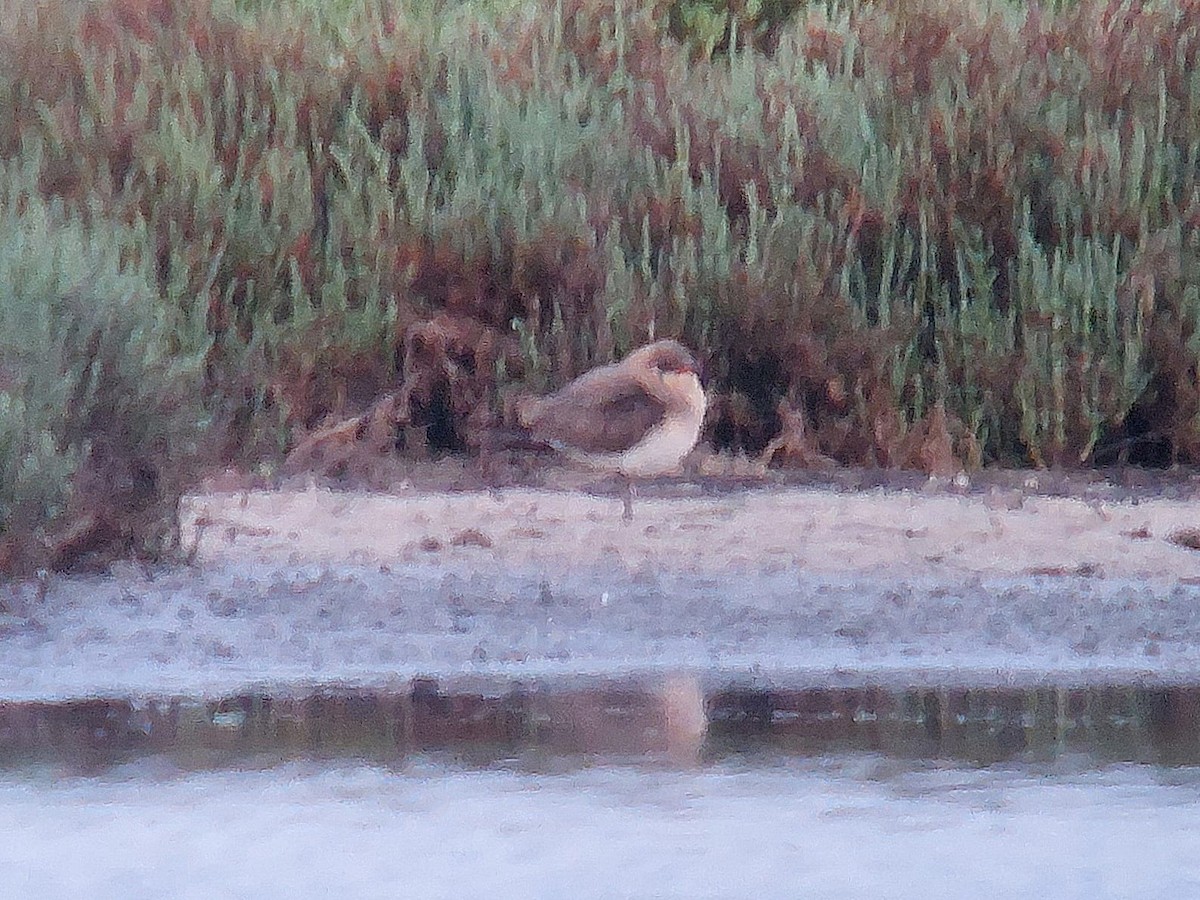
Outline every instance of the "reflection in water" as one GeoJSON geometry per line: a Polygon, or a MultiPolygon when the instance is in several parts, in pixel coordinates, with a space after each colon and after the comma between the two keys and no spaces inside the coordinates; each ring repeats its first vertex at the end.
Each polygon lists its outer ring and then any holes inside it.
{"type": "Polygon", "coordinates": [[[470,765],[500,760],[582,756],[611,761],[650,757],[681,765],[754,753],[814,756],[863,752],[913,759],[934,758],[986,764],[1012,759],[1047,760],[1066,754],[1084,754],[1102,762],[1128,761],[1170,765],[1200,765],[1200,686],[1138,686],[1003,688],[750,688],[730,685],[705,691],[696,676],[678,675],[653,681],[600,681],[569,689],[509,682],[487,690],[446,689],[433,679],[419,678],[399,692],[330,688],[301,696],[245,694],[216,701],[99,699],[59,702],[0,702],[0,767],[12,769],[47,761],[90,772],[143,755],[166,755],[189,767],[245,766],[299,757],[397,759],[414,753],[445,752],[470,765]]]}
{"type": "Polygon", "coordinates": [[[753,733],[771,749],[809,755],[864,751],[911,758],[942,758],[987,764],[1013,758],[1049,759],[1068,753],[1089,755],[1105,762],[1124,761],[1179,765],[1200,763],[1200,687],[1107,686],[1088,688],[913,689],[900,691],[872,688],[717,693],[709,701],[709,745],[743,749],[753,733]]]}

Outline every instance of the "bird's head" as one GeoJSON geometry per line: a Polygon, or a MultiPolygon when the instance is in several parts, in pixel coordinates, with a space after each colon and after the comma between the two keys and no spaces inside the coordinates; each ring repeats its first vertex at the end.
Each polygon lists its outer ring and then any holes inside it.
{"type": "Polygon", "coordinates": [[[694,356],[679,342],[667,339],[659,341],[641,348],[630,355],[629,361],[644,366],[660,377],[691,375],[700,379],[700,367],[694,356]]]}

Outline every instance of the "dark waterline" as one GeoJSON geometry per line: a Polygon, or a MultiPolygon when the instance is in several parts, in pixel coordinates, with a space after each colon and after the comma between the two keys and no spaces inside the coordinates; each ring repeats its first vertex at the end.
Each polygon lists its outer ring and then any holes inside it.
{"type": "Polygon", "coordinates": [[[331,687],[308,693],[244,693],[219,700],[90,698],[66,702],[0,702],[0,770],[12,772],[49,764],[67,773],[92,774],[145,757],[165,757],[186,769],[261,766],[294,759],[369,760],[388,764],[424,754],[447,755],[460,764],[580,765],[648,761],[693,765],[728,760],[870,753],[907,760],[942,760],[972,765],[1052,761],[1067,754],[1102,764],[1128,762],[1167,766],[1200,765],[1200,686],[1142,686],[994,688],[763,687],[732,684],[704,687],[693,677],[652,680],[600,680],[566,688],[513,682],[469,690],[444,687],[432,679],[415,679],[403,689],[384,691],[331,687]]]}

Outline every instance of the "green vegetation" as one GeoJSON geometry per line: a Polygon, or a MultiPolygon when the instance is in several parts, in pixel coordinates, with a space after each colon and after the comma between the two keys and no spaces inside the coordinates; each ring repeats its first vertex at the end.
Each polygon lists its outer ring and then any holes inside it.
{"type": "MultiPolygon", "coordinates": [[[[851,465],[927,465],[929,440],[960,464],[1087,465],[1126,453],[1147,462],[1200,458],[1200,236],[1200,4],[1162,0],[1080,0],[1076,3],[790,2],[783,0],[337,0],[68,0],[52,5],[0,0],[0,213],[0,546],[22,559],[78,519],[101,424],[120,436],[121,452],[151,471],[165,510],[202,440],[211,461],[277,459],[312,428],[399,386],[402,434],[435,450],[470,451],[513,387],[546,387],[657,335],[678,335],[701,352],[717,394],[712,435],[719,446],[755,451],[799,420],[795,442],[851,465]],[[63,400],[91,390],[101,357],[113,379],[93,410],[63,400]]],[[[122,545],[142,542],[142,525],[121,524],[122,545]]]]}
{"type": "Polygon", "coordinates": [[[182,351],[172,338],[181,326],[157,297],[137,252],[145,237],[132,228],[87,228],[82,218],[66,217],[59,203],[39,199],[34,182],[11,164],[0,171],[0,284],[5,286],[0,311],[0,539],[0,568],[19,570],[74,564],[95,554],[156,555],[177,543],[175,505],[183,490],[188,464],[195,464],[208,417],[200,398],[201,357],[182,351]]]}

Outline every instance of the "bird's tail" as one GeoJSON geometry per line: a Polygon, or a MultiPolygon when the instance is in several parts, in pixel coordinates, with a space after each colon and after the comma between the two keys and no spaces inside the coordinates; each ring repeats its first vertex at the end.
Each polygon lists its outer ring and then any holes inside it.
{"type": "Polygon", "coordinates": [[[479,448],[482,453],[527,452],[539,453],[551,449],[545,442],[535,439],[527,428],[520,426],[502,426],[489,429],[482,434],[480,439],[479,448]]]}
{"type": "Polygon", "coordinates": [[[496,426],[485,431],[480,435],[478,450],[479,466],[485,480],[493,487],[514,484],[524,484],[552,454],[552,449],[546,444],[533,438],[529,430],[521,427],[496,426]]]}

